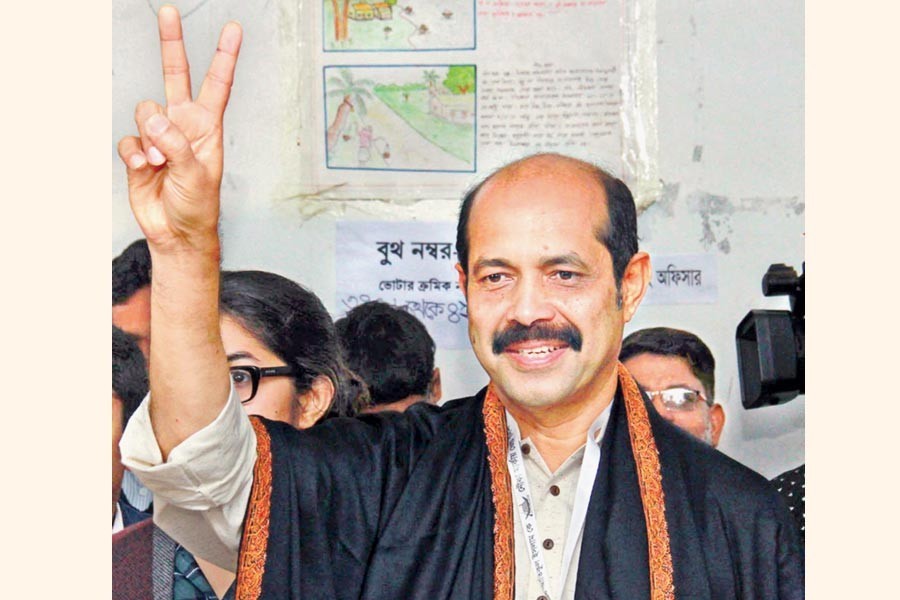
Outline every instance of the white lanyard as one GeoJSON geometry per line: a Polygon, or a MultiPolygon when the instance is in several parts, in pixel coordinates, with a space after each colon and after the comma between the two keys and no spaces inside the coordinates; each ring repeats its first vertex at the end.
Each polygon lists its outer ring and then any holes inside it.
{"type": "Polygon", "coordinates": [[[555,600],[561,600],[564,590],[576,543],[582,531],[590,498],[600,461],[600,449],[596,434],[603,430],[607,421],[612,403],[611,402],[589,428],[576,491],[570,523],[567,531],[561,571],[558,576],[558,595],[552,596],[548,593],[543,553],[540,545],[536,517],[524,466],[524,461],[521,450],[519,426],[507,410],[506,411],[508,451],[508,464],[512,480],[512,491],[515,503],[518,508],[529,554],[536,576],[544,594],[555,600]]]}

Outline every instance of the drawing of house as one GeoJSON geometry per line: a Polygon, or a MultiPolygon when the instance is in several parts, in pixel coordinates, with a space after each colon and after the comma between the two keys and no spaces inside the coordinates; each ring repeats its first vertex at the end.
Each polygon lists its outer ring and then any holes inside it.
{"type": "Polygon", "coordinates": [[[376,17],[380,20],[392,20],[392,9],[390,5],[386,2],[380,2],[375,4],[374,5],[375,13],[376,17]]]}
{"type": "Polygon", "coordinates": [[[433,89],[429,89],[429,113],[440,118],[450,122],[462,124],[474,124],[475,118],[471,97],[463,95],[456,96],[442,92],[438,93],[433,89]]]}
{"type": "Polygon", "coordinates": [[[371,20],[375,18],[375,14],[371,5],[367,3],[357,3],[351,5],[348,14],[348,18],[356,20],[371,20]]]}

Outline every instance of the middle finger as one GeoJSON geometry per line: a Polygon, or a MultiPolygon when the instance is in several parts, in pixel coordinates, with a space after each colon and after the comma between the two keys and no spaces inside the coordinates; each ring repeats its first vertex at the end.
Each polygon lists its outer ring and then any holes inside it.
{"type": "Polygon", "coordinates": [[[184,46],[180,16],[176,8],[172,6],[164,6],[159,9],[158,18],[161,53],[165,88],[166,104],[170,106],[192,101],[189,65],[184,46]]]}

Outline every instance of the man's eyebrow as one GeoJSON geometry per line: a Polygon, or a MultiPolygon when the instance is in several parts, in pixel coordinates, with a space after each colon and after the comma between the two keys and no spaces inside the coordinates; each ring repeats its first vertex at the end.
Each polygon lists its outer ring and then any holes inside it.
{"type": "Polygon", "coordinates": [[[569,265],[584,270],[588,269],[587,263],[579,257],[577,253],[572,252],[565,254],[543,258],[540,263],[543,268],[555,266],[562,266],[569,265]]]}
{"type": "Polygon", "coordinates": [[[481,259],[475,262],[473,266],[473,271],[476,271],[480,269],[495,267],[506,268],[512,268],[511,263],[504,259],[498,258],[492,258],[490,259],[481,259]]]}
{"type": "Polygon", "coordinates": [[[256,357],[251,353],[244,351],[238,351],[238,352],[227,355],[227,361],[230,362],[241,359],[247,359],[256,360],[256,357]]]}
{"type": "Polygon", "coordinates": [[[701,390],[696,389],[696,387],[688,383],[673,383],[666,386],[662,391],[666,391],[680,388],[687,389],[691,391],[697,391],[705,395],[705,393],[701,390]]]}

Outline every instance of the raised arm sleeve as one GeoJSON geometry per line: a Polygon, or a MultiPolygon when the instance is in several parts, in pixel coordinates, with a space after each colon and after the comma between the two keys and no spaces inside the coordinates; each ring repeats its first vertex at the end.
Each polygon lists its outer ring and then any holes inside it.
{"type": "Polygon", "coordinates": [[[233,388],[228,401],[214,421],[188,438],[172,450],[167,461],[163,462],[149,416],[149,394],[130,419],[120,443],[123,464],[135,474],[154,494],[154,522],[194,554],[227,569],[236,570],[243,521],[252,484],[256,450],[255,434],[233,388]]]}

